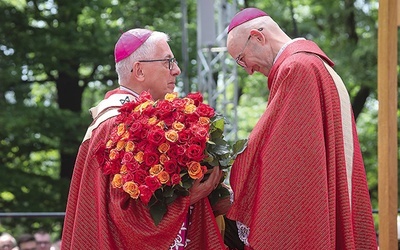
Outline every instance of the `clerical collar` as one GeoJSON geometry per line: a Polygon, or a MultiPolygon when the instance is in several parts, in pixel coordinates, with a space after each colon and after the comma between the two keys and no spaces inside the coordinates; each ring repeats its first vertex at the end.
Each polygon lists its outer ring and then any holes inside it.
{"type": "Polygon", "coordinates": [[[301,40],[307,40],[304,38],[296,38],[294,39],[293,39],[283,45],[281,49],[279,50],[277,55],[274,60],[274,64],[276,61],[279,57],[289,44],[290,44],[296,41],[301,40]]]}
{"type": "Polygon", "coordinates": [[[139,94],[132,90],[124,86],[120,85],[120,90],[123,90],[128,92],[132,94],[133,96],[138,97],[139,97],[139,94]]]}

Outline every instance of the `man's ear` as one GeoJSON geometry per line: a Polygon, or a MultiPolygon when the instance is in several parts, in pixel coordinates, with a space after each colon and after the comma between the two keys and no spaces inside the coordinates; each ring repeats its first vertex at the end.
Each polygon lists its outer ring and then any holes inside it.
{"type": "Polygon", "coordinates": [[[250,32],[250,35],[254,37],[255,38],[257,42],[259,42],[263,45],[266,41],[265,42],[265,38],[261,31],[256,29],[252,29],[250,32]]]}
{"type": "Polygon", "coordinates": [[[137,80],[142,81],[143,81],[145,76],[143,71],[142,66],[140,62],[135,62],[133,65],[132,71],[133,77],[135,77],[137,80]]]}

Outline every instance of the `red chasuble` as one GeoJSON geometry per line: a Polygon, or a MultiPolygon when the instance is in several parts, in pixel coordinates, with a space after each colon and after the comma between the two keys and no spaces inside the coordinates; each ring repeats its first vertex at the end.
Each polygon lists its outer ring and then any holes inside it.
{"type": "MultiPolygon", "coordinates": [[[[95,119],[89,129],[79,150],[70,187],[62,238],[62,250],[76,250],[80,249],[101,250],[126,250],[130,249],[167,250],[174,241],[188,213],[190,201],[189,197],[178,198],[173,204],[168,207],[168,211],[158,226],[155,226],[147,208],[139,201],[131,199],[128,194],[118,189],[112,188],[110,176],[104,175],[95,156],[97,149],[106,142],[118,113],[118,109],[124,102],[136,99],[131,94],[120,90],[114,90],[106,94],[106,100],[115,99],[111,104],[99,104],[97,110],[93,110],[95,119]]],[[[185,249],[221,249],[225,248],[210,205],[207,198],[194,204],[187,236],[190,241],[185,249]]]]}
{"type": "Polygon", "coordinates": [[[270,92],[268,107],[250,135],[248,147],[236,160],[232,168],[230,182],[234,192],[234,203],[226,217],[242,222],[250,228],[249,243],[252,249],[377,249],[376,238],[369,194],[363,162],[349,98],[344,86],[338,75],[332,69],[333,63],[312,41],[301,40],[290,43],[274,64],[268,77],[268,85],[270,92]]]}

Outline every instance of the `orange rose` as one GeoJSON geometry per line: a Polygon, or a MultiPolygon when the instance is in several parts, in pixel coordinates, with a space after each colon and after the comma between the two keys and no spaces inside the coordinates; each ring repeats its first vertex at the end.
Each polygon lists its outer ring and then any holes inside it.
{"type": "Polygon", "coordinates": [[[165,134],[166,139],[171,142],[175,142],[177,141],[179,137],[178,138],[178,133],[176,131],[172,130],[168,130],[165,134]]]}
{"type": "Polygon", "coordinates": [[[177,98],[178,94],[177,92],[172,92],[174,93],[167,93],[164,98],[165,100],[172,101],[177,98]]]}
{"type": "Polygon", "coordinates": [[[120,136],[125,133],[126,129],[125,131],[125,125],[124,123],[120,123],[117,128],[117,135],[120,136]]]}
{"type": "Polygon", "coordinates": [[[116,146],[116,150],[120,151],[125,148],[126,142],[121,140],[119,141],[118,141],[116,146]]]}
{"type": "Polygon", "coordinates": [[[157,177],[163,185],[164,184],[165,184],[169,182],[170,178],[169,173],[165,171],[161,171],[157,176],[157,177]]]}
{"type": "Polygon", "coordinates": [[[202,167],[199,162],[192,161],[187,164],[188,168],[188,172],[189,176],[193,179],[198,179],[202,177],[203,177],[203,172],[202,167]]]}
{"type": "Polygon", "coordinates": [[[200,117],[199,120],[199,124],[202,125],[206,125],[210,124],[210,119],[207,117],[200,117]]]}
{"type": "Polygon", "coordinates": [[[121,188],[123,185],[123,178],[121,174],[115,174],[111,183],[113,188],[121,188]]]}
{"type": "Polygon", "coordinates": [[[191,114],[195,112],[196,110],[196,106],[193,104],[187,104],[189,105],[185,105],[184,110],[185,113],[187,114],[191,114]]]}
{"type": "Polygon", "coordinates": [[[140,191],[138,186],[135,182],[131,181],[127,181],[123,186],[123,190],[130,195],[130,197],[134,199],[138,199],[140,194],[140,191]]]}
{"type": "Polygon", "coordinates": [[[120,174],[122,174],[123,175],[128,173],[128,170],[126,165],[124,164],[123,164],[120,169],[120,174]]]}
{"type": "Polygon", "coordinates": [[[163,166],[160,164],[155,164],[157,165],[152,166],[149,171],[150,175],[154,176],[158,175],[162,170],[163,172],[163,166]]]}
{"type": "Polygon", "coordinates": [[[187,105],[191,104],[194,104],[194,100],[190,98],[186,97],[182,99],[186,102],[187,105]]]}
{"type": "Polygon", "coordinates": [[[134,157],[137,162],[142,163],[143,162],[143,158],[144,154],[142,151],[139,151],[134,157]]]}
{"type": "Polygon", "coordinates": [[[165,162],[169,160],[171,159],[167,156],[167,155],[163,153],[163,154],[160,155],[160,160],[159,158],[160,163],[164,165],[165,162]]]}
{"type": "Polygon", "coordinates": [[[166,125],[164,121],[159,121],[157,124],[157,126],[163,129],[166,128],[166,125]]]}
{"type": "Polygon", "coordinates": [[[158,146],[158,151],[161,153],[165,153],[170,149],[170,145],[167,143],[162,143],[162,144],[158,146]]]}
{"type": "Polygon", "coordinates": [[[110,139],[111,140],[108,140],[106,144],[106,148],[109,149],[113,146],[114,142],[110,139]]]}
{"type": "Polygon", "coordinates": [[[148,123],[149,125],[153,125],[157,123],[158,120],[156,116],[154,116],[148,119],[148,123]]]}
{"type": "Polygon", "coordinates": [[[183,123],[176,121],[174,122],[173,122],[172,126],[174,130],[178,131],[182,131],[185,127],[185,125],[183,123]]]}
{"type": "Polygon", "coordinates": [[[128,139],[130,135],[129,131],[125,131],[123,135],[121,136],[121,140],[125,140],[128,139]]]}
{"type": "Polygon", "coordinates": [[[133,152],[134,148],[135,150],[135,145],[133,141],[129,141],[126,143],[125,150],[127,152],[133,152]]]}
{"type": "Polygon", "coordinates": [[[115,149],[111,149],[109,155],[110,160],[114,160],[118,158],[119,156],[119,152],[115,149]]]}
{"type": "Polygon", "coordinates": [[[134,112],[138,112],[139,111],[140,113],[148,106],[153,104],[155,102],[148,100],[147,101],[141,104],[134,109],[134,112]]]}

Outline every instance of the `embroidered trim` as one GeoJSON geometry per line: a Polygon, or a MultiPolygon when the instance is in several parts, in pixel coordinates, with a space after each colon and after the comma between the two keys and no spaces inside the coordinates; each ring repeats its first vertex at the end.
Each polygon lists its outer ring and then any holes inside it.
{"type": "Polygon", "coordinates": [[[190,205],[188,213],[187,218],[183,223],[181,228],[177,236],[172,244],[169,248],[169,250],[184,250],[190,242],[190,239],[187,238],[187,229],[191,224],[191,220],[190,220],[193,208],[195,207],[191,206],[190,205]]]}
{"type": "Polygon", "coordinates": [[[250,246],[249,241],[248,243],[248,239],[250,232],[250,228],[248,227],[244,224],[238,221],[236,221],[236,223],[238,230],[238,234],[239,238],[246,246],[250,246]]]}
{"type": "Polygon", "coordinates": [[[91,113],[94,120],[88,128],[83,140],[83,142],[91,138],[92,132],[94,129],[98,127],[101,123],[110,118],[118,115],[119,113],[118,109],[125,103],[136,99],[134,96],[127,94],[115,94],[100,102],[97,106],[90,109],[90,113],[91,113]]]}

